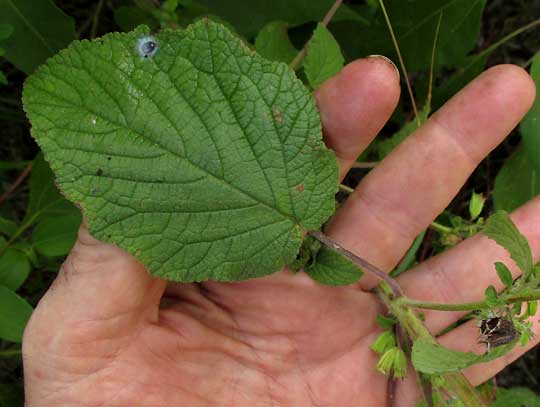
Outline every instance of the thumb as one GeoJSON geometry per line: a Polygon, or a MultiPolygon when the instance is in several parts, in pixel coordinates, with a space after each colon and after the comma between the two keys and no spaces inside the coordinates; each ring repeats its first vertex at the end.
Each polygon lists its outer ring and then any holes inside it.
{"type": "Polygon", "coordinates": [[[144,321],[157,320],[160,299],[164,291],[166,282],[150,275],[141,263],[131,255],[114,245],[101,242],[92,237],[83,221],[78,234],[78,238],[71,252],[62,266],[55,281],[40,302],[29,324],[44,323],[51,330],[51,325],[63,324],[81,326],[88,322],[95,326],[101,321],[111,322],[118,328],[132,328],[144,321]]]}

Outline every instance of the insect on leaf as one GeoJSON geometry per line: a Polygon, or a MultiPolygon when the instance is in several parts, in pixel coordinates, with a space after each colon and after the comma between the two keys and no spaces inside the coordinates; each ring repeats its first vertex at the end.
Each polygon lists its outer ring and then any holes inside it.
{"type": "Polygon", "coordinates": [[[225,27],[204,19],[183,30],[166,30],[149,38],[156,46],[141,43],[141,38],[149,36],[148,28],[142,26],[130,33],[113,33],[95,41],[76,42],[53,58],[26,82],[23,97],[25,109],[32,123],[32,133],[42,148],[55,173],[58,185],[67,197],[81,207],[92,234],[98,239],[116,244],[141,260],[153,274],[176,281],[237,280],[267,275],[278,270],[295,259],[302,241],[302,231],[316,230],[334,211],[334,197],[338,184],[337,162],[334,154],[324,146],[319,116],[313,97],[285,64],[268,61],[255,53],[225,27]]]}

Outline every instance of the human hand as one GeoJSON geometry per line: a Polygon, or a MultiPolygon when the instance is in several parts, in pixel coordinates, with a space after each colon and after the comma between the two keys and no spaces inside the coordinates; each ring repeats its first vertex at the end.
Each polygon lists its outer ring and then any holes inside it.
{"type": "MultiPolygon", "coordinates": [[[[374,295],[366,291],[378,282],[366,275],[357,285],[339,288],[320,286],[303,273],[294,274],[286,270],[265,278],[236,283],[171,284],[149,275],[138,261],[117,247],[94,240],[83,225],[76,244],[55,281],[34,312],[26,330],[23,345],[27,407],[116,406],[235,406],[305,406],[376,407],[385,406],[387,379],[375,370],[378,356],[368,348],[380,332],[374,317],[385,311],[374,295]]],[[[515,66],[500,66],[487,71],[456,96],[364,178],[356,190],[332,220],[326,232],[345,247],[388,272],[398,263],[416,236],[447,206],[479,162],[514,128],[534,100],[534,85],[526,73],[515,66]]],[[[337,153],[342,177],[387,121],[399,98],[399,82],[394,68],[382,58],[370,58],[353,62],[316,92],[327,145],[337,153]]],[[[481,300],[488,284],[501,288],[492,264],[496,261],[509,261],[506,252],[484,236],[475,236],[398,278],[407,297],[429,301],[456,302],[481,300]]],[[[540,199],[535,199],[516,211],[512,217],[539,260],[540,242],[540,199]]],[[[471,322],[439,337],[440,341],[451,348],[484,351],[476,342],[479,329],[471,322]]],[[[525,348],[518,348],[500,360],[464,371],[473,385],[483,382],[535,344],[535,340],[525,348]]],[[[397,407],[412,407],[420,396],[412,373],[397,387],[397,407]]],[[[436,335],[463,314],[426,312],[426,325],[436,335]]]]}

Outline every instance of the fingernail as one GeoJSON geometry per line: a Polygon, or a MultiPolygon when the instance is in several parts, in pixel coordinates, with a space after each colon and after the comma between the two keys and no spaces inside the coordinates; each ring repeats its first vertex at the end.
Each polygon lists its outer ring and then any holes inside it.
{"type": "Polygon", "coordinates": [[[388,64],[392,66],[395,70],[397,74],[398,80],[400,80],[400,72],[399,70],[392,60],[387,57],[383,55],[378,55],[374,54],[376,55],[370,55],[366,57],[369,58],[379,59],[384,61],[388,64]]]}

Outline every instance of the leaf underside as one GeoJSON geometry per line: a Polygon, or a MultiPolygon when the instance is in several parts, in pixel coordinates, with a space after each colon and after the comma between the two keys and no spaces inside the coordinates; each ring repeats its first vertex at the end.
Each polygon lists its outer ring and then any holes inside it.
{"type": "Polygon", "coordinates": [[[145,26],[125,34],[114,33],[97,40],[76,42],[53,58],[26,81],[23,96],[24,106],[32,124],[32,135],[38,141],[57,178],[57,183],[66,196],[81,207],[91,232],[97,239],[114,243],[133,254],[146,265],[151,273],[174,281],[238,280],[270,274],[295,259],[302,240],[302,230],[316,230],[333,213],[338,181],[337,163],[333,153],[324,147],[318,112],[312,96],[285,64],[267,61],[253,52],[224,27],[208,20],[202,20],[183,30],[166,30],[152,37],[159,47],[153,57],[143,58],[137,50],[138,41],[149,34],[145,26]]]}

